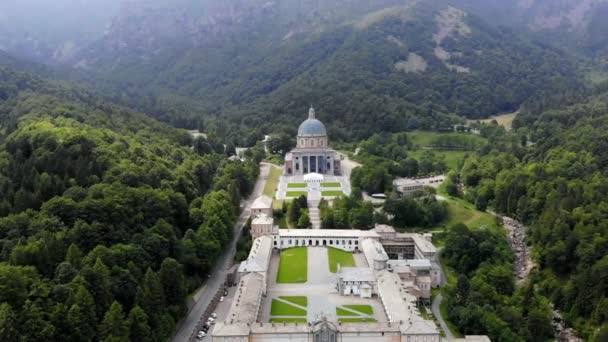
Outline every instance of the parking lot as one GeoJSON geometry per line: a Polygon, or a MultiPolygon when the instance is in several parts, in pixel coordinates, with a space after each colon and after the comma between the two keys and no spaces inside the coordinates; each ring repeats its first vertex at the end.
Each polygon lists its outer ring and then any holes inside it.
{"type": "MultiPolygon", "coordinates": [[[[227,316],[235,293],[235,288],[231,286],[228,290],[228,294],[225,298],[223,302],[219,302],[214,311],[213,312],[217,314],[216,322],[219,321],[224,321],[227,316]]],[[[199,341],[205,341],[203,342],[212,341],[210,336],[213,329],[213,324],[208,331],[207,336],[202,339],[199,339],[199,341]]],[[[209,317],[205,317],[206,320],[209,317]]]]}

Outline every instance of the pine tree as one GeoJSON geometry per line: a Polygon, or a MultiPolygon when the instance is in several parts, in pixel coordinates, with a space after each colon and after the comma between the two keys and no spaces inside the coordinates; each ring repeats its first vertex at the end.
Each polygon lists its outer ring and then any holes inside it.
{"type": "Polygon", "coordinates": [[[103,320],[99,326],[99,334],[101,341],[108,342],[129,342],[129,326],[125,319],[122,307],[118,302],[114,301],[104,316],[103,320]]]}
{"type": "Polygon", "coordinates": [[[142,308],[138,306],[134,306],[131,310],[128,317],[128,322],[130,334],[130,341],[140,341],[144,342],[152,340],[152,334],[151,329],[148,323],[148,317],[142,308]]]}

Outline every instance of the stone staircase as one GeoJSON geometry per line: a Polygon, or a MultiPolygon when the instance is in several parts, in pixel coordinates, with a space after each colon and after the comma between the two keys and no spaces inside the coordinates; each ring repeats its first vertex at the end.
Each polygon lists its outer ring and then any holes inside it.
{"type": "Polygon", "coordinates": [[[307,202],[308,206],[310,219],[312,226],[313,229],[321,229],[321,222],[320,213],[318,208],[320,200],[310,200],[310,198],[307,202]]]}

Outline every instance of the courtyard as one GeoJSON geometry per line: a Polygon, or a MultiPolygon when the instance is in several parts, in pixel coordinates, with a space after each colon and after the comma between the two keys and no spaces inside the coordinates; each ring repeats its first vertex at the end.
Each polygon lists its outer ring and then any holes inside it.
{"type": "Polygon", "coordinates": [[[359,252],[355,254],[332,248],[318,247],[299,247],[283,250],[280,255],[273,255],[270,263],[267,295],[262,304],[260,316],[260,322],[284,323],[297,323],[312,322],[321,315],[338,322],[386,322],[387,318],[380,302],[376,297],[370,299],[351,296],[342,296],[338,294],[336,286],[336,273],[338,264],[351,267],[356,266],[367,267],[365,260],[359,252]]]}
{"type": "Polygon", "coordinates": [[[313,200],[320,200],[322,197],[330,199],[344,195],[349,196],[351,192],[351,187],[349,179],[345,176],[323,175],[323,182],[307,183],[304,179],[304,175],[288,175],[282,174],[278,181],[278,186],[274,197],[279,200],[292,199],[304,195],[313,200]]]}

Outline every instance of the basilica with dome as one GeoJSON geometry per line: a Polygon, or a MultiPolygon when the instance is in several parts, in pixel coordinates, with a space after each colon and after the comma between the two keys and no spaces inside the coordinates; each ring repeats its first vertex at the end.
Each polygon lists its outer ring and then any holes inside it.
{"type": "Polygon", "coordinates": [[[308,119],[301,123],[298,130],[297,141],[296,147],[285,156],[285,175],[302,175],[314,173],[339,176],[341,173],[341,164],[339,156],[337,152],[329,147],[329,142],[326,128],[324,124],[315,117],[315,110],[311,107],[309,111],[308,119]]]}

